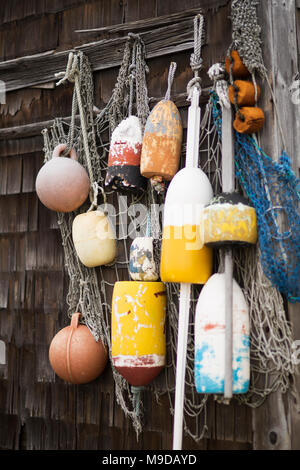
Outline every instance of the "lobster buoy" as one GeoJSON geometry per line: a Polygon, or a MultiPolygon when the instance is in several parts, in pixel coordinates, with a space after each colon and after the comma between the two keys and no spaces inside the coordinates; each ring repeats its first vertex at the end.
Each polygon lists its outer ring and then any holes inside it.
{"type": "Polygon", "coordinates": [[[150,178],[151,182],[154,186],[164,185],[164,181],[170,181],[174,176],[178,170],[180,158],[182,138],[182,126],[181,119],[177,106],[170,100],[161,100],[153,109],[148,118],[146,123],[143,141],[141,159],[141,174],[147,178],[150,178]]]}
{"type": "Polygon", "coordinates": [[[161,280],[167,282],[187,283],[204,284],[212,274],[213,252],[211,248],[203,246],[203,228],[201,222],[203,209],[209,202],[212,198],[213,192],[210,182],[204,172],[198,168],[190,168],[186,167],[178,172],[170,184],[167,193],[165,203],[162,246],[160,270],[161,280]]]}
{"type": "Polygon", "coordinates": [[[156,264],[154,259],[153,250],[153,237],[136,237],[131,245],[130,250],[129,270],[131,278],[135,281],[155,281],[159,278],[156,268],[156,264]]]}
{"type": "Polygon", "coordinates": [[[262,109],[258,107],[243,107],[239,109],[241,116],[237,112],[233,125],[234,129],[238,132],[244,134],[248,134],[257,133],[263,126],[265,121],[265,117],[264,113],[262,109]]]}
{"type": "Polygon", "coordinates": [[[52,159],[43,165],[38,174],[36,180],[36,191],[40,200],[48,209],[59,212],[71,212],[79,208],[85,201],[89,195],[90,185],[90,179],[85,169],[77,160],[77,155],[75,149],[71,149],[70,154],[70,158],[60,156],[67,148],[67,144],[60,144],[54,148],[52,159]]]}
{"type": "Polygon", "coordinates": [[[235,244],[240,245],[251,245],[257,243],[257,219],[255,210],[244,197],[236,193],[227,193],[216,197],[210,202],[209,206],[205,207],[203,211],[204,242],[207,247],[219,248],[223,246],[235,244]]]}
{"type": "Polygon", "coordinates": [[[72,229],[72,234],[74,246],[80,261],[89,268],[108,264],[114,261],[116,254],[116,237],[112,225],[110,221],[103,211],[98,210],[80,214],[74,218],[72,229]]]}
{"type": "Polygon", "coordinates": [[[254,106],[260,97],[260,88],[257,84],[255,91],[255,87],[253,83],[249,81],[235,80],[233,85],[230,85],[228,89],[228,96],[231,103],[234,104],[236,103],[239,107],[248,106],[254,106]]]}
{"type": "Polygon", "coordinates": [[[112,134],[109,154],[107,174],[105,181],[105,186],[113,189],[126,190],[135,190],[144,189],[147,181],[140,173],[140,164],[142,144],[142,131],[139,119],[135,116],[131,116],[121,121],[112,134]]]}
{"type": "MultiPolygon", "coordinates": [[[[236,50],[232,50],[230,54],[231,58],[233,62],[232,73],[234,78],[245,78],[249,77],[250,73],[248,69],[243,63],[239,54],[236,50]]],[[[226,71],[228,74],[230,73],[231,63],[229,56],[227,56],[225,60],[225,67],[226,71]]]]}
{"type": "Polygon", "coordinates": [[[160,282],[144,282],[124,281],[115,283],[113,292],[112,307],[111,341],[112,347],[112,361],[114,366],[123,377],[133,386],[144,386],[150,383],[161,371],[165,367],[166,349],[166,336],[165,332],[166,310],[166,290],[164,284],[160,282]]]}
{"type": "Polygon", "coordinates": [[[82,384],[90,382],[97,378],[104,370],[108,359],[108,355],[106,349],[100,339],[96,342],[90,330],[84,325],[79,324],[80,313],[74,313],[72,316],[71,324],[58,332],[53,339],[50,345],[49,352],[49,358],[51,366],[57,375],[64,380],[73,384],[82,384]]]}
{"type": "MultiPolygon", "coordinates": [[[[203,288],[199,297],[196,309],[195,324],[195,384],[198,393],[205,394],[224,394],[225,368],[225,274],[215,274],[208,281],[203,288]]],[[[242,291],[235,280],[233,278],[233,359],[232,363],[233,389],[233,394],[246,394],[249,388],[250,374],[250,332],[248,307],[242,291]]]]}

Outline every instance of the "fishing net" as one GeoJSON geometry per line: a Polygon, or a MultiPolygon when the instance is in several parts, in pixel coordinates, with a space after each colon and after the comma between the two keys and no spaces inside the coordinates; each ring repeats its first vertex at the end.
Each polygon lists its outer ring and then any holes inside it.
{"type": "MultiPolygon", "coordinates": [[[[280,221],[266,216],[265,212],[281,209],[294,214],[293,223],[297,223],[295,219],[299,221],[299,196],[297,196],[297,181],[289,166],[288,175],[282,165],[272,161],[258,146],[256,140],[252,137],[235,132],[235,158],[236,178],[256,209],[258,222],[259,244],[254,248],[234,249],[234,257],[237,280],[242,287],[250,309],[251,378],[249,394],[239,396],[240,401],[254,407],[260,406],[269,394],[279,389],[283,394],[289,389],[291,378],[295,372],[295,366],[292,359],[293,355],[293,343],[292,328],[286,317],[283,299],[280,290],[284,293],[282,289],[284,285],[291,288],[295,295],[299,286],[299,269],[294,269],[295,264],[299,263],[298,252],[294,251],[299,243],[299,224],[295,229],[296,235],[290,233],[288,237],[284,236],[277,239],[280,221]],[[278,252],[278,244],[283,241],[288,244],[289,248],[286,255],[282,256],[282,244],[278,252]],[[297,277],[295,284],[291,283],[287,272],[290,268],[297,277]],[[277,266],[275,276],[271,275],[270,266],[277,266]],[[286,265],[288,252],[291,258],[291,266],[286,265]],[[266,160],[269,166],[263,166],[266,160]]],[[[212,92],[210,99],[215,126],[221,140],[222,112],[217,94],[212,92]]]]}
{"type": "MultiPolygon", "coordinates": [[[[132,207],[141,208],[138,237],[148,234],[150,219],[151,234],[154,239],[154,258],[159,267],[162,235],[162,216],[164,193],[156,192],[149,182],[146,192],[139,194],[130,193],[125,195],[109,190],[103,191],[107,167],[110,138],[113,131],[119,123],[131,113],[136,113],[144,127],[149,111],[149,102],[146,83],[145,47],[138,36],[130,35],[125,44],[123,59],[112,95],[106,106],[96,117],[93,112],[93,78],[88,59],[81,53],[77,53],[77,62],[70,63],[61,80],[75,82],[71,122],[56,118],[51,128],[43,130],[44,140],[45,162],[51,158],[54,147],[60,143],[66,143],[68,148],[74,147],[81,163],[89,173],[92,184],[90,201],[75,212],[67,214],[58,213],[58,223],[61,233],[65,264],[69,279],[67,301],[69,317],[76,311],[82,312],[82,322],[87,325],[97,341],[100,337],[108,349],[115,387],[116,401],[131,420],[138,436],[142,429],[141,401],[137,400],[137,394],[114,368],[112,363],[110,330],[112,290],[116,281],[129,280],[129,247],[133,236],[128,237],[130,225],[136,215],[132,207]],[[72,240],[72,223],[77,214],[91,210],[99,205],[106,210],[116,230],[118,245],[118,257],[111,265],[87,269],[78,259],[72,240]],[[77,114],[80,107],[86,122],[78,121],[77,114]],[[79,103],[76,87],[80,94],[79,103]]],[[[250,308],[251,330],[251,362],[252,380],[249,394],[236,398],[249,406],[259,406],[268,394],[279,388],[284,392],[288,387],[289,376],[293,371],[291,348],[292,338],[290,326],[286,320],[282,298],[265,276],[261,268],[258,247],[244,250],[234,250],[236,280],[243,289],[250,308]]],[[[201,290],[200,286],[193,285],[191,289],[190,318],[187,353],[187,362],[184,409],[184,431],[197,442],[207,435],[207,407],[208,395],[197,394],[194,383],[194,321],[196,304],[201,290]]],[[[221,173],[221,141],[219,133],[220,124],[216,95],[212,95],[202,113],[199,154],[199,165],[209,178],[215,194],[221,193],[222,188],[221,173]]],[[[173,414],[177,347],[179,284],[167,284],[167,350],[166,367],[159,377],[147,387],[159,402],[161,396],[167,394],[171,414],[173,414]]],[[[195,27],[195,50],[191,64],[195,73],[195,84],[199,82],[198,72],[201,67],[199,44],[195,27]]],[[[215,252],[214,268],[217,272],[222,261],[222,252],[215,252]]],[[[183,143],[181,165],[184,166],[186,147],[183,143]]]]}

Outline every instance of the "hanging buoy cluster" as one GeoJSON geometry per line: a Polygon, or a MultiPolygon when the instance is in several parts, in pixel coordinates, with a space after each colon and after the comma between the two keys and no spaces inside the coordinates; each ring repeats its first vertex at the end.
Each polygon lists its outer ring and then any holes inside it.
{"type": "Polygon", "coordinates": [[[260,88],[257,84],[250,81],[251,75],[249,71],[243,63],[239,54],[236,50],[231,50],[227,56],[225,62],[226,70],[230,77],[230,84],[228,92],[230,102],[235,106],[236,114],[233,125],[235,130],[240,133],[247,134],[257,133],[263,126],[265,121],[265,116],[263,110],[255,105],[260,97],[260,88]]]}

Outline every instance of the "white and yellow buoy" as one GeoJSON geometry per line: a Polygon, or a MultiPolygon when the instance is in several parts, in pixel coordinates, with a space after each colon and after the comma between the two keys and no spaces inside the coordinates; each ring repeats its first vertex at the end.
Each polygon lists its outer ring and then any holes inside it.
{"type": "Polygon", "coordinates": [[[213,249],[203,246],[203,227],[201,224],[203,209],[210,201],[213,195],[213,191],[210,183],[206,175],[200,168],[190,167],[186,167],[177,173],[170,184],[166,195],[163,226],[163,233],[160,272],[162,282],[205,284],[212,274],[213,254],[213,249]]]}
{"type": "Polygon", "coordinates": [[[255,210],[244,197],[236,193],[228,193],[216,196],[204,210],[203,215],[204,242],[206,246],[217,248],[229,245],[251,245],[257,243],[257,219],[255,210]]]}
{"type": "Polygon", "coordinates": [[[163,282],[146,282],[125,281],[115,283],[112,302],[111,332],[112,361],[114,366],[123,377],[132,385],[138,387],[147,385],[158,375],[165,366],[166,354],[166,333],[165,329],[166,315],[166,290],[163,282]]]}

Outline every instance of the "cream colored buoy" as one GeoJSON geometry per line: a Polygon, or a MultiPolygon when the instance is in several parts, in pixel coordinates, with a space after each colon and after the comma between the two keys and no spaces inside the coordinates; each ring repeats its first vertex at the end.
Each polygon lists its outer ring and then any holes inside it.
{"type": "MultiPolygon", "coordinates": [[[[224,394],[225,368],[225,274],[215,274],[208,281],[203,288],[199,297],[196,309],[195,324],[195,383],[198,393],[205,394],[224,394]]],[[[249,388],[250,372],[250,334],[249,313],[247,304],[242,291],[234,279],[233,282],[233,355],[232,359],[233,381],[232,386],[234,394],[246,394],[249,388]]]]}
{"type": "Polygon", "coordinates": [[[87,267],[94,267],[108,264],[114,261],[116,254],[116,239],[114,231],[110,221],[104,213],[103,211],[97,210],[81,214],[75,217],[72,228],[73,243],[80,261],[87,267]]]}
{"type": "Polygon", "coordinates": [[[160,271],[162,282],[169,282],[203,284],[208,280],[212,273],[213,254],[212,249],[203,245],[203,237],[202,214],[204,208],[212,198],[213,192],[211,185],[206,175],[201,169],[189,167],[181,170],[176,174],[168,189],[165,202],[161,259],[160,271]]]}
{"type": "Polygon", "coordinates": [[[150,383],[161,371],[165,367],[166,351],[166,333],[165,329],[166,313],[166,290],[164,284],[160,282],[144,282],[125,281],[115,283],[113,292],[111,326],[112,361],[114,366],[119,372],[132,386],[144,386],[150,383]]]}

